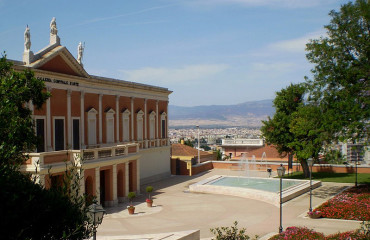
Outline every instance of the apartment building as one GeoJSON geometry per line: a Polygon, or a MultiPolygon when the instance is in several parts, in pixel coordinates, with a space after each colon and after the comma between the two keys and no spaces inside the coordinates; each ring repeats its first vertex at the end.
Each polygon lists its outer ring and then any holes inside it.
{"type": "Polygon", "coordinates": [[[40,184],[48,187],[60,178],[68,165],[74,163],[81,168],[81,191],[97,198],[98,202],[106,206],[113,206],[122,201],[130,191],[140,192],[140,185],[166,177],[170,175],[170,146],[168,136],[168,106],[170,91],[166,88],[136,83],[104,77],[90,75],[85,71],[82,61],[84,46],[79,43],[76,59],[66,47],[61,45],[54,17],[50,25],[50,38],[49,45],[36,53],[31,52],[30,28],[26,27],[23,61],[14,61],[14,69],[18,71],[28,68],[35,72],[35,77],[45,82],[46,88],[52,95],[41,109],[35,109],[30,102],[29,107],[32,111],[32,116],[35,121],[35,131],[40,140],[35,152],[29,154],[30,158],[22,167],[22,171],[30,172],[36,176],[40,184]]]}

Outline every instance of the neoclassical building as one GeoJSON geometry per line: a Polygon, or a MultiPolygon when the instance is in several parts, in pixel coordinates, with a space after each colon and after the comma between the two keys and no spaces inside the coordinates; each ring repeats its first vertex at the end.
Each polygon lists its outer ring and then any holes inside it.
{"type": "Polygon", "coordinates": [[[35,54],[31,50],[31,41],[30,30],[27,25],[25,33],[25,47],[23,55],[23,61],[13,61],[15,70],[21,71],[26,68],[30,68],[35,73],[35,77],[45,82],[46,88],[52,95],[40,110],[34,109],[32,103],[28,104],[35,122],[35,131],[40,140],[35,152],[29,154],[30,158],[22,167],[23,171],[30,172],[36,176],[39,182],[47,187],[58,181],[68,165],[73,162],[82,169],[80,185],[82,192],[95,196],[99,202],[105,206],[113,206],[124,199],[130,191],[140,192],[140,185],[166,177],[170,175],[170,148],[168,136],[168,104],[170,91],[165,88],[92,75],[88,74],[83,67],[82,60],[84,48],[80,42],[76,59],[66,47],[61,45],[54,17],[50,25],[50,44],[35,54]]]}

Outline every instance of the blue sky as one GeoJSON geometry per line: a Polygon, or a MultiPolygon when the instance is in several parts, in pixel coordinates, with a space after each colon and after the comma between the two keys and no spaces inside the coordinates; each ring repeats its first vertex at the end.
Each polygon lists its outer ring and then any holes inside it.
{"type": "Polygon", "coordinates": [[[312,67],[306,60],[304,48],[309,39],[315,39],[325,34],[323,26],[329,23],[329,11],[333,9],[338,10],[340,6],[349,1],[335,0],[148,0],[84,1],[16,0],[0,0],[0,51],[5,51],[10,59],[21,60],[24,47],[23,33],[28,23],[31,33],[32,51],[37,52],[47,45],[49,40],[49,22],[55,16],[62,45],[66,46],[73,55],[77,57],[77,46],[80,41],[85,42],[84,67],[89,74],[115,78],[169,88],[173,92],[170,96],[170,104],[182,106],[238,104],[247,101],[270,99],[274,98],[275,92],[292,83],[302,82],[312,67]]]}

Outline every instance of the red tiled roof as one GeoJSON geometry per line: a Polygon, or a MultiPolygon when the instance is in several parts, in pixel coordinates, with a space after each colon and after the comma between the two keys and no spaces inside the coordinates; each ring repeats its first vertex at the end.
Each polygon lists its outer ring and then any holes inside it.
{"type": "MultiPolygon", "coordinates": [[[[259,160],[262,158],[262,154],[265,152],[266,155],[265,160],[282,160],[287,161],[289,156],[281,157],[275,147],[276,146],[270,145],[266,145],[262,147],[249,147],[245,152],[247,153],[247,157],[250,158],[254,155],[257,160],[259,160]]],[[[242,156],[237,156],[234,158],[239,158],[242,156]]]]}
{"type": "MultiPolygon", "coordinates": [[[[193,157],[198,155],[198,150],[194,148],[183,144],[175,143],[176,144],[172,144],[171,147],[172,156],[191,156],[193,157]]],[[[200,156],[207,156],[214,155],[207,152],[201,151],[200,149],[200,156]]]]}

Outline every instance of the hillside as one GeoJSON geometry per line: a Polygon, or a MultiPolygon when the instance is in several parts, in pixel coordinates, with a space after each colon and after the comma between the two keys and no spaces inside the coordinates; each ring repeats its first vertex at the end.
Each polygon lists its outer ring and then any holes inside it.
{"type": "Polygon", "coordinates": [[[272,116],[274,112],[274,108],[272,105],[272,99],[267,100],[255,101],[246,102],[234,105],[218,105],[202,106],[186,107],[170,105],[169,108],[170,127],[183,126],[192,126],[196,125],[209,126],[234,126],[257,127],[261,127],[261,120],[267,119],[267,116],[272,116]]]}

